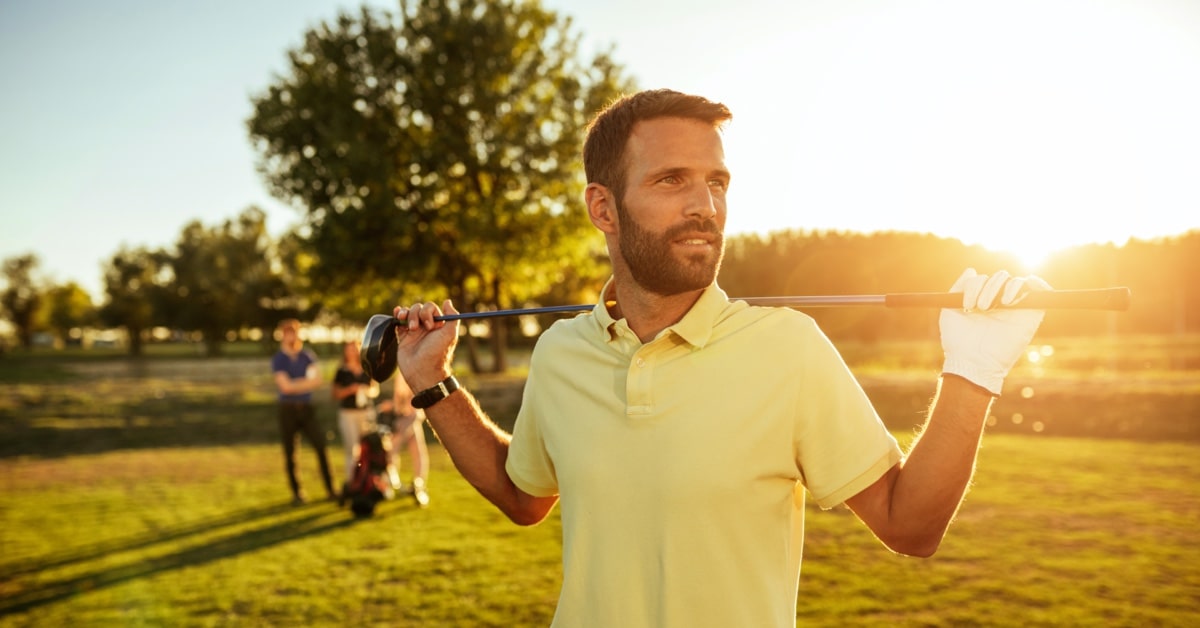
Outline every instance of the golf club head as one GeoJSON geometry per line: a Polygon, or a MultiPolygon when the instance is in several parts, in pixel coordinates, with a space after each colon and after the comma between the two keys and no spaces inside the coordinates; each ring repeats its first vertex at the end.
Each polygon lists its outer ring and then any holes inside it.
{"type": "Polygon", "coordinates": [[[381,383],[390,378],[397,368],[397,340],[395,332],[397,322],[394,317],[379,314],[372,316],[366,324],[360,350],[360,359],[363,370],[374,380],[381,383]]]}

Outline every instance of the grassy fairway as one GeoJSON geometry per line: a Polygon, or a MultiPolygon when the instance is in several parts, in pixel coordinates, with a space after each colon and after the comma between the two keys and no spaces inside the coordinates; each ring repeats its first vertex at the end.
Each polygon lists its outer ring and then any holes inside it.
{"type": "Polygon", "coordinates": [[[859,626],[932,625],[1061,626],[1191,626],[1200,623],[1200,446],[1193,444],[1141,443],[1064,438],[1036,439],[1024,436],[990,435],[982,450],[975,484],[938,554],[929,559],[900,558],[879,550],[878,545],[848,511],[836,510],[810,516],[800,594],[800,624],[842,626],[847,618],[859,626]]]}
{"type": "MultiPolygon", "coordinates": [[[[405,498],[381,504],[374,518],[358,520],[328,501],[291,508],[278,447],[265,357],[213,361],[177,359],[0,362],[0,626],[214,626],[218,625],[547,626],[552,615],[560,579],[560,531],[556,514],[537,528],[519,528],[509,523],[462,481],[439,446],[432,445],[431,507],[422,511],[405,498]]],[[[986,438],[974,487],[938,555],[924,560],[892,556],[846,511],[809,509],[798,626],[1200,626],[1200,442],[1056,437],[1049,428],[1041,434],[990,433],[986,438]]],[[[884,414],[908,415],[928,393],[929,377],[920,377],[911,391],[896,390],[903,378],[887,378],[888,391],[868,387],[884,414]]],[[[1053,409],[1020,408],[1027,417],[1052,417],[1068,411],[1061,400],[1097,407],[1122,403],[1122,393],[1107,385],[1099,402],[1060,383],[1053,409]]],[[[1156,392],[1186,419],[1199,420],[1194,383],[1156,392]]],[[[499,382],[470,381],[499,416],[505,395],[499,382]]],[[[299,465],[310,495],[320,494],[312,451],[304,446],[299,465]]],[[[1142,396],[1124,413],[1149,415],[1142,396]]],[[[337,444],[328,451],[335,469],[341,469],[337,444]]],[[[332,432],[333,409],[321,409],[332,432]]]]}
{"type": "MultiPolygon", "coordinates": [[[[294,507],[288,505],[278,449],[273,445],[149,450],[6,463],[0,509],[4,514],[0,622],[13,625],[537,625],[550,616],[556,596],[559,544],[556,524],[525,531],[506,523],[453,474],[439,447],[431,480],[432,506],[423,511],[406,499],[381,504],[374,518],[358,520],[329,501],[294,507]]],[[[310,486],[316,482],[315,461],[303,459],[310,486]]]]}
{"type": "MultiPolygon", "coordinates": [[[[541,626],[550,622],[559,581],[559,526],[556,518],[529,530],[508,524],[452,471],[442,449],[434,448],[433,506],[423,511],[404,499],[382,504],[374,518],[357,521],[330,502],[288,507],[276,447],[261,445],[148,450],[5,462],[0,507],[3,518],[0,599],[0,625],[304,625],[541,626]]],[[[1156,444],[1000,435],[987,439],[976,485],[940,553],[927,561],[891,556],[848,512],[810,509],[798,622],[803,625],[1028,625],[1189,626],[1200,618],[1200,447],[1192,444],[1156,444]]],[[[304,458],[308,481],[315,482],[314,462],[304,458]]]]}

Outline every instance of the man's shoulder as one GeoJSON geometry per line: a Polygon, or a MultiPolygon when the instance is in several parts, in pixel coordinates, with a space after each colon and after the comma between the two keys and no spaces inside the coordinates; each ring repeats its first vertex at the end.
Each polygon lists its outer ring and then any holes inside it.
{"type": "Polygon", "coordinates": [[[806,313],[784,307],[751,306],[734,298],[716,320],[716,326],[731,329],[743,329],[773,333],[785,332],[798,334],[821,333],[816,321],[806,313]]]}
{"type": "Polygon", "coordinates": [[[539,336],[539,341],[543,338],[548,336],[552,337],[577,336],[600,331],[600,326],[592,312],[585,312],[573,316],[556,320],[539,336]]]}
{"type": "Polygon", "coordinates": [[[602,344],[608,332],[602,328],[592,313],[588,312],[573,317],[556,320],[538,336],[534,346],[534,353],[544,353],[551,350],[568,346],[578,346],[582,344],[602,344]]]}

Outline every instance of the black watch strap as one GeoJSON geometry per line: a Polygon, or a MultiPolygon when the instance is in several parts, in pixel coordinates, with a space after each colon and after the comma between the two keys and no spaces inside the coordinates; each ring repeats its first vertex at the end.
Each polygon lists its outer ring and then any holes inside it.
{"type": "Polygon", "coordinates": [[[411,404],[414,408],[421,409],[428,408],[440,401],[459,389],[459,384],[455,377],[451,375],[437,384],[414,395],[411,404]]]}

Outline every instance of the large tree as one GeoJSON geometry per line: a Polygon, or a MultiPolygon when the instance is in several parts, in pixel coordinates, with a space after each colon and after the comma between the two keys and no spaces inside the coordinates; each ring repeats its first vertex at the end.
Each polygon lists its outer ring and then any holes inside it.
{"type": "Polygon", "coordinates": [[[201,332],[208,355],[218,355],[228,335],[250,327],[271,329],[277,318],[278,303],[290,303],[273,250],[274,245],[266,229],[264,211],[252,206],[235,218],[210,228],[195,220],[185,226],[173,252],[167,258],[171,275],[168,284],[173,323],[186,330],[201,332]]]}
{"type": "MultiPolygon", "coordinates": [[[[248,129],[261,155],[260,169],[274,193],[306,212],[300,234],[316,261],[309,276],[315,288],[335,303],[378,312],[414,298],[449,296],[463,309],[489,309],[521,304],[544,295],[574,272],[597,275],[596,255],[603,243],[589,225],[582,202],[581,138],[591,114],[632,85],[605,53],[585,62],[577,60],[579,37],[571,31],[571,21],[526,0],[401,2],[399,15],[364,8],[355,16],[345,14],[308,32],[302,47],[289,53],[290,70],[256,98],[248,129]]],[[[492,366],[503,369],[503,333],[493,333],[498,361],[492,366]]]]}
{"type": "Polygon", "coordinates": [[[96,316],[96,310],[90,294],[73,280],[63,284],[51,286],[46,293],[45,305],[47,325],[64,345],[70,343],[72,330],[78,331],[94,323],[96,316]]]}
{"type": "Polygon", "coordinates": [[[160,250],[153,250],[142,247],[135,248],[121,247],[110,259],[104,267],[105,302],[98,311],[100,321],[105,325],[124,328],[129,339],[129,353],[139,357],[143,352],[144,335],[154,326],[166,323],[169,315],[165,310],[167,254],[160,250]]]}
{"type": "Polygon", "coordinates": [[[44,295],[44,289],[35,275],[41,260],[33,253],[6,259],[3,263],[2,275],[6,281],[5,289],[0,294],[0,303],[5,315],[15,328],[20,345],[27,350],[32,347],[34,333],[42,325],[39,316],[44,295]]]}

